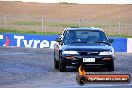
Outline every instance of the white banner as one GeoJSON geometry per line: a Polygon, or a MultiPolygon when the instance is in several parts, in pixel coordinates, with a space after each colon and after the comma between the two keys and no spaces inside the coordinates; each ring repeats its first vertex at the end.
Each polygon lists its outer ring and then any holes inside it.
{"type": "Polygon", "coordinates": [[[132,53],[132,38],[128,38],[127,41],[127,51],[128,53],[132,53]]]}
{"type": "Polygon", "coordinates": [[[3,35],[0,35],[0,39],[3,39],[3,35]]]}

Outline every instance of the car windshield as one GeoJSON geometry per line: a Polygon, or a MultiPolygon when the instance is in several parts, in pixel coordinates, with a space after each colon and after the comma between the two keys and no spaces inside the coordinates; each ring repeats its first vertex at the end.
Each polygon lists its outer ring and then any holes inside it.
{"type": "Polygon", "coordinates": [[[63,42],[65,45],[75,43],[90,43],[103,42],[107,42],[107,39],[104,33],[104,32],[97,30],[69,30],[65,33],[64,37],[63,42]]]}

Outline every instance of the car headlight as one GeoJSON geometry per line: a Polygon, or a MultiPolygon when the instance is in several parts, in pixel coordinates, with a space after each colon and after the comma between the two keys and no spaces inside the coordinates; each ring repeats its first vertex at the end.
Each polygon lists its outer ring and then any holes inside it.
{"type": "Polygon", "coordinates": [[[105,52],[100,52],[99,55],[114,55],[114,52],[110,51],[103,51],[105,52]]]}
{"type": "Polygon", "coordinates": [[[78,54],[78,52],[76,51],[63,51],[62,54],[78,54]]]}

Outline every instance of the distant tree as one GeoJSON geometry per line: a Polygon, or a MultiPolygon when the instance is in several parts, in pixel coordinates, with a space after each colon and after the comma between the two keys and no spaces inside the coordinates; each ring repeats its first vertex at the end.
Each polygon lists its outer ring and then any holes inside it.
{"type": "Polygon", "coordinates": [[[61,4],[76,4],[78,3],[74,3],[62,2],[58,2],[61,4]]]}

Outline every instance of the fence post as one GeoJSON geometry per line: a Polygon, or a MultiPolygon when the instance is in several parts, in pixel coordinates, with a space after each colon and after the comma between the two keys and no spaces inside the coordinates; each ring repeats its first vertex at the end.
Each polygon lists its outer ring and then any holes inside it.
{"type": "Polygon", "coordinates": [[[79,28],[81,25],[82,20],[80,18],[79,20],[79,28]]]}
{"type": "Polygon", "coordinates": [[[7,16],[5,14],[4,19],[4,25],[6,29],[7,21],[7,16]]]}
{"type": "Polygon", "coordinates": [[[44,32],[44,19],[42,15],[41,22],[41,31],[44,32]]]}
{"type": "Polygon", "coordinates": [[[121,29],[121,27],[120,16],[117,18],[119,18],[118,25],[118,30],[119,34],[118,32],[119,36],[121,32],[120,33],[121,29]]]}

